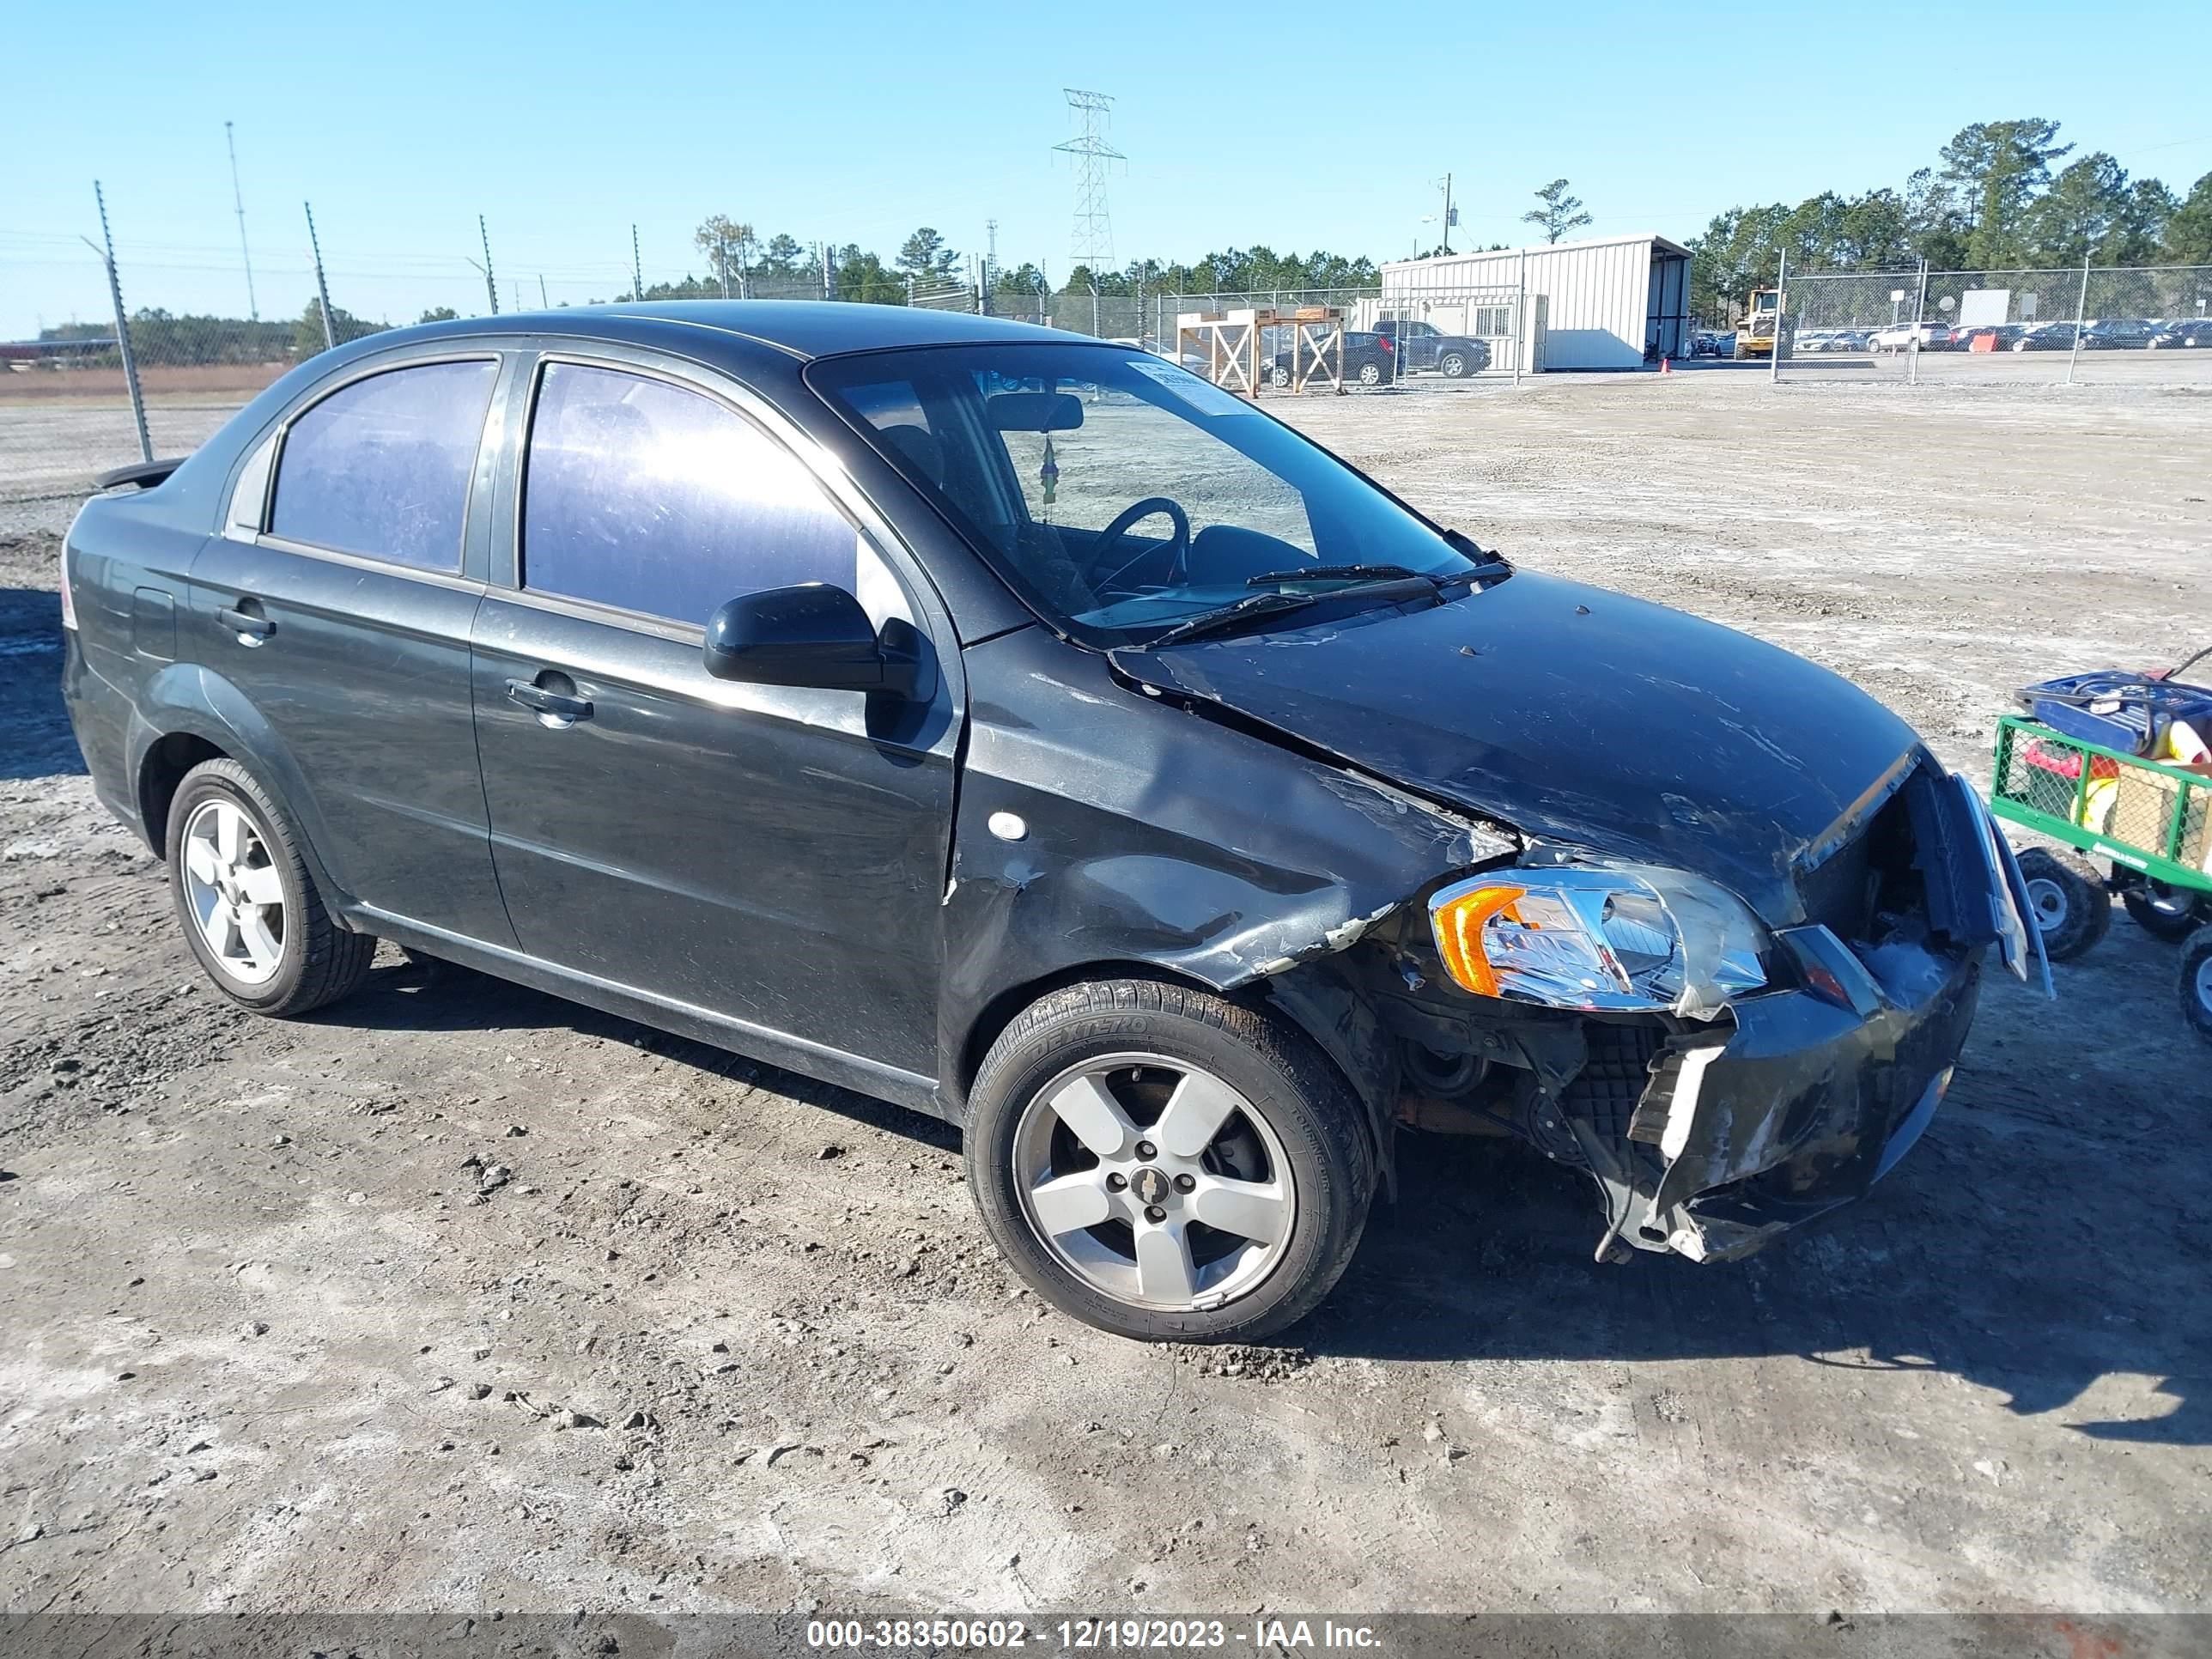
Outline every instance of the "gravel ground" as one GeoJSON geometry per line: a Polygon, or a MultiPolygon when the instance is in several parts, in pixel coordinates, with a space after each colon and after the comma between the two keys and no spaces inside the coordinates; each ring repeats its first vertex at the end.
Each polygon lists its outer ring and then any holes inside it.
{"type": "MultiPolygon", "coordinates": [[[[1998,980],[1929,1138],[1867,1203],[1742,1265],[1591,1264],[1597,1211],[1577,1177],[1499,1143],[1440,1141],[1424,1151],[1329,1304],[1279,1348],[1204,1350],[1121,1343],[1045,1312],[998,1263],[969,1210],[954,1132],[886,1106],[466,973],[385,957],[361,997],[291,1025],[234,1015],[198,981],[154,860],[94,805],[56,700],[54,551],[81,470],[0,476],[0,1605],[13,1612],[1129,1607],[1634,1611],[2185,1610],[2209,1605],[2207,1049],[2177,1026],[2171,952],[2122,921],[2047,1005],[1998,980]]],[[[1953,763],[1984,769],[1990,715],[2020,680],[2065,667],[2175,659],[2212,619],[2212,397],[2138,389],[1768,387],[1756,375],[1702,374],[1288,404],[1297,422],[1423,506],[1528,563],[1676,603],[1820,659],[1903,711],[1953,763]]],[[[0,417],[0,469],[40,449],[0,417]]]]}

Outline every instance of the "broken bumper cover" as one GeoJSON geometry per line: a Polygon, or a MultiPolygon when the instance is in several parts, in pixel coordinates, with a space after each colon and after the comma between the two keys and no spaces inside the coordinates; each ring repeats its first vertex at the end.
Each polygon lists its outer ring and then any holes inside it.
{"type": "Polygon", "coordinates": [[[1916,946],[1891,946],[1863,963],[1822,927],[1804,927],[1780,936],[1808,968],[1807,981],[1821,988],[1741,999],[1733,1008],[1735,1032],[1724,1043],[1674,1050],[1656,1061],[1645,1102],[1659,1125],[1656,1148],[1586,1146],[1607,1200],[1609,1229],[1599,1255],[1609,1254],[1613,1240],[1708,1261],[1735,1259],[1755,1251],[1774,1235],[1852,1201],[1889,1171],[1925,1131],[1947,1087],[1974,1012],[1981,952],[1942,957],[1916,946]]]}

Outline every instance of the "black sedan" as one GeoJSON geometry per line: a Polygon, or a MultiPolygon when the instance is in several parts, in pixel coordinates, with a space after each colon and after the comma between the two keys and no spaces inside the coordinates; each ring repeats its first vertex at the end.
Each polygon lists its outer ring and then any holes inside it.
{"type": "Polygon", "coordinates": [[[2212,317],[2169,324],[2153,335],[2148,343],[2152,349],[2212,349],[2212,317]]]}
{"type": "Polygon", "coordinates": [[[1675,611],[1528,570],[1425,516],[1254,405],[1140,349],[992,319],[866,305],[726,302],[576,308],[376,333],[295,368],[186,459],[129,469],[81,510],[62,554],[65,700],[97,796],[166,860],[180,937],[216,994],[257,1014],[298,1017],[361,988],[380,938],[958,1123],[972,1196],[1015,1271],[1066,1314],[1136,1338],[1226,1339],[1279,1328],[1316,1307],[1346,1267],[1408,1121],[1510,1133],[1592,1182],[1600,1248],[1726,1259],[1866,1191],[1926,1128],[1965,1040],[1988,947],[2026,972],[2025,887],[1979,798],[1875,701],[1808,660],[1675,611]]]}
{"type": "Polygon", "coordinates": [[[2081,344],[2085,350],[2143,349],[2149,347],[2160,331],[2157,325],[2139,319],[2100,319],[2084,325],[2081,344]]]}

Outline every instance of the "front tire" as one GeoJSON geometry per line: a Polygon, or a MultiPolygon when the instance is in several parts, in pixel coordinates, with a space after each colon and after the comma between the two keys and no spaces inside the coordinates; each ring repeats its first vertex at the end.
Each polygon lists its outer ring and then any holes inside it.
{"type": "Polygon", "coordinates": [[[2130,884],[2122,892],[2122,902],[2134,922],[2157,939],[2172,944],[2186,939],[2203,923],[2212,922],[2212,908],[2193,892],[2146,877],[2130,884]]]}
{"type": "Polygon", "coordinates": [[[171,803],[165,848],[173,896],[185,938],[211,982],[231,1000],[252,1012],[274,1017],[301,1015],[356,990],[368,973],[377,940],[341,928],[323,905],[300,853],[303,840],[275,798],[242,765],[226,757],[203,763],[186,774],[171,803]]]}
{"type": "Polygon", "coordinates": [[[2178,988],[2183,1015],[2200,1036],[2212,1041],[2212,923],[2197,929],[2183,945],[2178,988]]]}
{"type": "Polygon", "coordinates": [[[1451,379],[1466,378],[1473,372],[1469,356],[1464,350],[1452,349],[1443,354],[1438,361],[1439,370],[1444,377],[1451,379]]]}
{"type": "Polygon", "coordinates": [[[2056,962],[2078,957],[2094,946],[2109,930],[2112,911],[2109,897],[2095,866],[2076,853],[2056,853],[2039,846],[2021,853],[2018,862],[2030,902],[2030,915],[2040,930],[2045,957],[2056,962]]]}
{"type": "Polygon", "coordinates": [[[1289,369],[1276,366],[1270,372],[1269,383],[1272,387],[1278,389],[1288,389],[1291,386],[1292,378],[1289,369]]]}
{"type": "Polygon", "coordinates": [[[1022,1279],[1059,1310],[1103,1330],[1139,1340],[1212,1340],[1254,1338],[1289,1326],[1315,1308],[1340,1277],[1361,1235],[1375,1185],[1375,1157],[1362,1110],[1340,1075],[1303,1034],[1246,1006],[1181,985],[1146,979],[1083,983],[1047,996],[1018,1015],[990,1048],[970,1094],[965,1152],[969,1183],[988,1232],[1022,1279]]]}

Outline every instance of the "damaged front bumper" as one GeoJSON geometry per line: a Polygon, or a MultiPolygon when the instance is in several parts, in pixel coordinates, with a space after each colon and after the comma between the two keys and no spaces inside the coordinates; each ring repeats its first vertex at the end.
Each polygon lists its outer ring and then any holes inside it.
{"type": "Polygon", "coordinates": [[[1732,1006],[1733,1033],[1717,1043],[1706,1033],[1671,1041],[1651,1061],[1650,1082],[1626,1139],[1600,1137],[1586,1121],[1573,1127],[1605,1195],[1608,1225],[1598,1248],[1599,1259],[1620,1259],[1620,1244],[1716,1261],[1752,1254],[1773,1236],[1858,1198],[1895,1164],[1926,1129],[1947,1087],[1974,1013],[1982,951],[1941,954],[1917,945],[1891,945],[1862,960],[1821,927],[1807,927],[1777,935],[1798,958],[1806,988],[1739,999],[1732,1006]]]}

